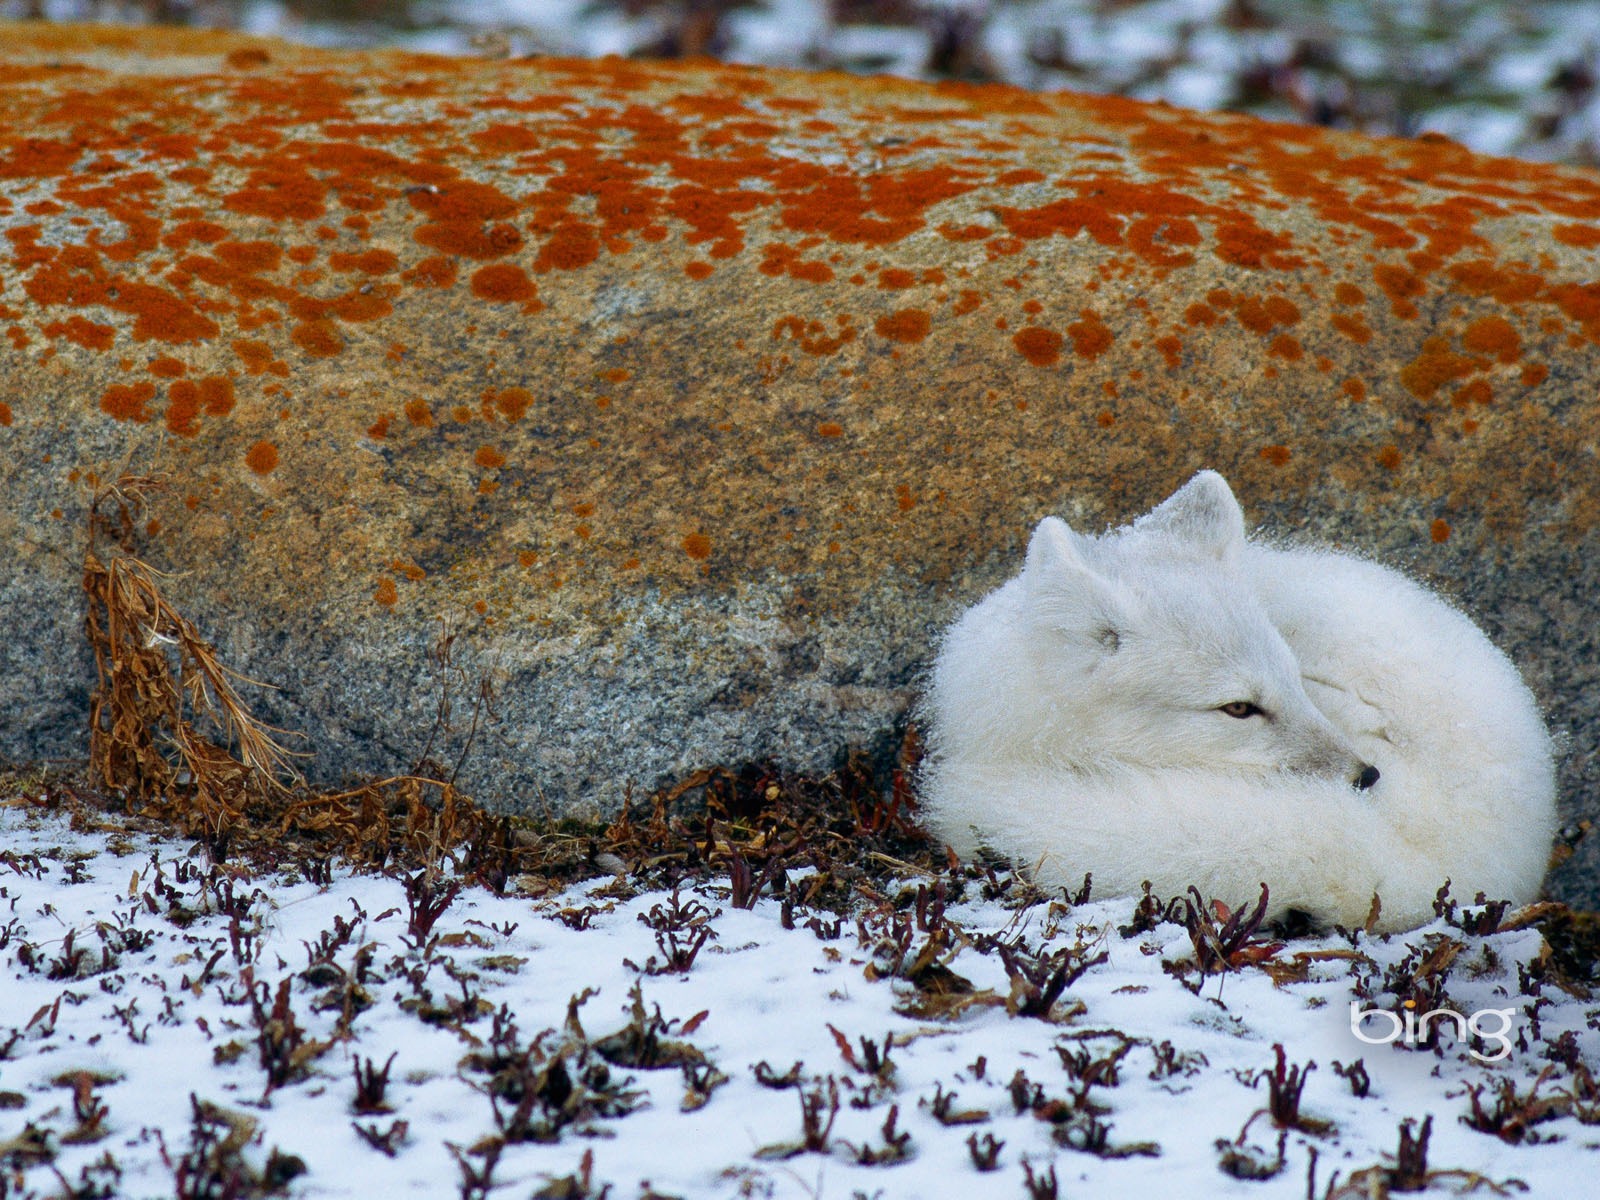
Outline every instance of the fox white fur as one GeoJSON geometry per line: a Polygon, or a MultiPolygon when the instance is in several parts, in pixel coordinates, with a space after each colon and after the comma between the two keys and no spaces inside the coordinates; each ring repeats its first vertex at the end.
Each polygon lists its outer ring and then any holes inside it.
{"type": "Polygon", "coordinates": [[[1137,894],[1146,879],[1163,899],[1193,886],[1234,906],[1253,901],[1265,881],[1274,918],[1296,909],[1321,922],[1360,925],[1378,894],[1382,929],[1410,928],[1432,918],[1435,892],[1449,878],[1454,896],[1528,901],[1540,888],[1555,825],[1553,749],[1538,707],[1512,664],[1466,616],[1405,576],[1369,561],[1323,549],[1279,547],[1247,538],[1242,510],[1222,476],[1205,470],[1152,512],[1103,537],[1081,536],[1053,516],[1038,524],[1021,573],[968,611],[947,633],[934,669],[925,708],[928,750],[921,787],[931,828],[964,855],[982,845],[1031,865],[1042,884],[1076,884],[1092,871],[1095,896],[1137,894]]]}

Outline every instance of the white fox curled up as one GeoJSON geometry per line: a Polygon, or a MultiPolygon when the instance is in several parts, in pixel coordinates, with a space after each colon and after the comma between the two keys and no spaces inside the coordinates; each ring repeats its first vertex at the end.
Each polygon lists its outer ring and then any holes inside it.
{"type": "Polygon", "coordinates": [[[1298,910],[1321,924],[1361,925],[1376,893],[1381,899],[1380,929],[1407,929],[1432,919],[1435,893],[1448,878],[1453,896],[1530,901],[1543,877],[1555,827],[1553,749],[1538,706],[1513,665],[1466,616],[1412,580],[1375,562],[1325,549],[1273,544],[1248,537],[1241,508],[1223,477],[1205,470],[1150,513],[1103,536],[1081,536],[1053,516],[1037,525],[1021,573],[965,613],[943,638],[923,709],[928,748],[921,783],[930,828],[964,855],[984,846],[1029,865],[1042,885],[1077,884],[1092,872],[1094,896],[1136,895],[1146,879],[1162,899],[1190,887],[1233,905],[1253,902],[1267,883],[1272,919],[1298,910]]]}

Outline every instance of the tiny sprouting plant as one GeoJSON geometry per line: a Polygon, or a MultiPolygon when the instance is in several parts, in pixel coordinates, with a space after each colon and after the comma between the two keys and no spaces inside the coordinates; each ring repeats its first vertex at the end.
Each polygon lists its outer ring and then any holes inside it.
{"type": "Polygon", "coordinates": [[[981,1172],[991,1172],[999,1169],[999,1154],[1005,1143],[988,1133],[981,1134],[973,1133],[968,1138],[966,1144],[975,1169],[981,1172]]]}
{"type": "Polygon", "coordinates": [[[392,1052],[380,1069],[372,1057],[364,1060],[359,1056],[355,1057],[353,1065],[356,1093],[352,1106],[354,1112],[363,1115],[375,1115],[393,1111],[385,1099],[385,1092],[389,1081],[390,1071],[398,1052],[392,1052]]]}

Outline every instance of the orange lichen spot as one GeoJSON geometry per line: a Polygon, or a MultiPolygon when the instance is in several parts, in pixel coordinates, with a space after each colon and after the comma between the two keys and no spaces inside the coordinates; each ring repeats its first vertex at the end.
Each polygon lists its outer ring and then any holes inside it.
{"type": "Polygon", "coordinates": [[[456,405],[451,408],[451,418],[455,423],[464,424],[470,423],[473,419],[473,410],[469,407],[465,405],[456,405]]]}
{"type": "Polygon", "coordinates": [[[142,380],[132,384],[112,384],[107,387],[101,398],[100,406],[102,410],[117,420],[143,423],[148,421],[150,416],[145,406],[156,395],[156,387],[152,382],[142,380]]]}
{"type": "Polygon", "coordinates": [[[194,382],[186,380],[176,380],[168,386],[165,422],[168,430],[179,436],[192,437],[198,433],[197,421],[200,411],[199,389],[194,382]]]}
{"type": "Polygon", "coordinates": [[[540,273],[551,270],[577,270],[596,261],[602,249],[600,239],[590,226],[574,221],[559,224],[551,233],[534,262],[534,270],[540,273]]]}
{"type": "Polygon", "coordinates": [[[368,427],[367,432],[368,436],[375,440],[383,440],[387,438],[393,417],[393,413],[382,413],[378,420],[368,427]]]}
{"type": "Polygon", "coordinates": [[[1162,354],[1167,367],[1174,370],[1179,368],[1182,364],[1182,342],[1177,336],[1167,335],[1156,339],[1154,343],[1156,349],[1162,354]]]}
{"type": "Polygon", "coordinates": [[[609,368],[599,372],[599,377],[612,384],[620,384],[629,381],[632,377],[632,371],[626,368],[609,368]]]}
{"type": "Polygon", "coordinates": [[[1464,384],[1455,391],[1452,397],[1452,405],[1457,408],[1466,408],[1474,405],[1487,406],[1493,402],[1493,388],[1488,381],[1481,379],[1473,379],[1464,384]]]}
{"type": "Polygon", "coordinates": [[[1362,316],[1358,314],[1336,313],[1330,319],[1330,323],[1342,334],[1358,344],[1365,345],[1373,340],[1373,331],[1362,316]]]}
{"type": "Polygon", "coordinates": [[[708,537],[700,533],[691,533],[684,538],[681,545],[685,554],[692,559],[702,561],[710,557],[711,549],[711,543],[708,537]]]}
{"type": "Polygon", "coordinates": [[[848,315],[841,315],[836,318],[840,329],[837,335],[829,336],[820,321],[807,321],[796,315],[792,314],[778,319],[774,325],[772,336],[775,340],[790,338],[806,353],[817,356],[834,353],[846,344],[854,340],[856,332],[848,315]]]}
{"type": "Polygon", "coordinates": [[[325,318],[298,322],[291,331],[291,338],[306,353],[313,357],[324,358],[336,356],[344,349],[344,340],[331,321],[325,318]]]}
{"type": "Polygon", "coordinates": [[[1196,302],[1191,304],[1185,309],[1184,320],[1190,327],[1208,327],[1216,325],[1222,319],[1216,311],[1206,303],[1196,302]]]}
{"type": "Polygon", "coordinates": [[[1440,335],[1425,339],[1421,352],[1401,369],[1399,376],[1403,385],[1417,398],[1425,400],[1435,395],[1445,385],[1481,369],[1482,360],[1457,353],[1450,348],[1447,339],[1440,335]]]}
{"type": "Polygon", "coordinates": [[[494,259],[513,253],[523,245],[523,235],[507,221],[517,213],[518,203],[493,186],[469,179],[459,178],[408,193],[409,202],[429,218],[412,233],[418,242],[441,252],[479,260],[494,259]]]}
{"type": "Polygon", "coordinates": [[[407,402],[404,406],[404,411],[407,418],[414,427],[431,428],[434,424],[434,419],[430,407],[424,400],[414,399],[407,402]]]}
{"type": "Polygon", "coordinates": [[[1366,296],[1362,289],[1348,282],[1340,282],[1334,289],[1335,300],[1340,304],[1349,307],[1365,304],[1366,296]]]}
{"type": "Polygon", "coordinates": [[[1441,518],[1435,518],[1431,524],[1430,529],[1430,535],[1433,542],[1438,543],[1444,543],[1450,538],[1452,530],[1448,522],[1441,518]]]}
{"type": "Polygon", "coordinates": [[[1282,358],[1289,361],[1297,361],[1303,357],[1303,348],[1298,339],[1286,333],[1279,333],[1268,346],[1268,352],[1270,356],[1282,358]]]}
{"type": "Polygon", "coordinates": [[[1286,466],[1291,458],[1291,451],[1287,446],[1279,445],[1269,445],[1261,448],[1259,452],[1261,458],[1274,466],[1281,467],[1286,466]]]}
{"type": "Polygon", "coordinates": [[[1101,410],[1096,416],[1097,425],[1102,428],[1110,428],[1116,424],[1116,417],[1110,410],[1101,410]]]}
{"type": "Polygon", "coordinates": [[[839,423],[831,422],[823,422],[818,425],[816,431],[819,436],[827,438],[837,438],[843,435],[844,429],[839,423]]]}
{"type": "Polygon", "coordinates": [[[374,248],[359,252],[332,252],[329,256],[329,266],[336,272],[359,272],[372,275],[380,275],[394,272],[400,263],[398,257],[392,250],[374,248]]]}
{"type": "Polygon", "coordinates": [[[473,273],[470,283],[473,294],[479,298],[498,303],[530,301],[537,296],[537,288],[522,267],[512,263],[493,263],[482,267],[473,273]]]}
{"type": "Polygon", "coordinates": [[[911,511],[915,507],[916,501],[910,486],[902,483],[896,486],[895,491],[897,510],[902,513],[911,511]]]}
{"type": "Polygon", "coordinates": [[[1051,366],[1058,362],[1064,343],[1063,335],[1052,330],[1030,325],[1013,335],[1012,341],[1017,350],[1034,366],[1043,367],[1051,366]]]}
{"type": "Polygon", "coordinates": [[[1125,231],[1129,247],[1144,260],[1159,268],[1171,268],[1187,266],[1194,262],[1195,256],[1191,248],[1199,246],[1202,240],[1200,231],[1193,221],[1183,217],[1154,215],[1141,218],[1132,222],[1125,231]]]}
{"type": "Polygon", "coordinates": [[[879,273],[878,286],[881,290],[900,290],[914,286],[918,280],[914,272],[900,268],[888,268],[879,273]]]}
{"type": "Polygon", "coordinates": [[[406,283],[419,287],[445,288],[454,285],[458,275],[458,269],[453,259],[442,255],[436,255],[424,258],[402,273],[401,277],[406,283]]]}
{"type": "Polygon", "coordinates": [[[980,293],[973,289],[962,289],[951,309],[957,315],[965,315],[979,308],[983,301],[980,293]]]}
{"type": "Polygon", "coordinates": [[[711,264],[700,260],[692,260],[683,267],[685,275],[694,280],[703,280],[713,274],[714,269],[711,264]]]}
{"type": "Polygon", "coordinates": [[[1394,314],[1402,319],[1413,319],[1419,314],[1413,299],[1423,293],[1425,286],[1421,278],[1412,271],[1394,264],[1382,263],[1374,268],[1373,275],[1382,290],[1389,296],[1394,314]]]}
{"type": "Polygon", "coordinates": [[[835,275],[832,269],[826,262],[802,259],[800,249],[781,243],[770,243],[763,248],[763,260],[758,268],[762,273],[776,277],[786,275],[801,281],[821,284],[831,281],[835,275]]]}
{"type": "Polygon", "coordinates": [[[386,609],[392,609],[398,601],[398,591],[394,579],[387,575],[379,576],[379,578],[374,594],[375,602],[386,609]]]}
{"type": "Polygon", "coordinates": [[[498,390],[490,389],[489,398],[494,407],[508,422],[521,420],[531,405],[533,398],[528,389],[518,386],[498,390]]]}
{"type": "Polygon", "coordinates": [[[61,322],[51,322],[43,327],[43,332],[49,337],[62,337],[86,349],[104,351],[112,346],[115,331],[114,327],[90,321],[78,315],[74,315],[61,322]]]}
{"type": "Polygon", "coordinates": [[[575,527],[574,532],[577,537],[581,540],[589,540],[592,536],[592,529],[587,523],[580,523],[575,527]]]}
{"type": "Polygon", "coordinates": [[[1468,325],[1462,337],[1463,344],[1467,350],[1495,357],[1503,364],[1511,364],[1520,359],[1522,351],[1520,336],[1514,327],[1503,317],[1492,315],[1479,318],[1468,325]]]}
{"type": "Polygon", "coordinates": [[[1301,314],[1298,306],[1281,295],[1271,294],[1263,298],[1241,295],[1232,298],[1236,319],[1250,331],[1263,336],[1277,328],[1298,323],[1301,314]]]}
{"type": "Polygon", "coordinates": [[[1390,471],[1397,471],[1402,463],[1402,456],[1398,447],[1391,444],[1381,448],[1376,455],[1376,460],[1380,466],[1390,471]]]}
{"type": "Polygon", "coordinates": [[[1554,227],[1550,232],[1557,241],[1582,249],[1592,249],[1600,245],[1600,224],[1562,224],[1554,227]]]}
{"type": "Polygon", "coordinates": [[[539,557],[537,553],[532,551],[524,550],[518,552],[518,562],[521,567],[526,568],[531,568],[537,563],[539,557]]]}
{"type": "Polygon", "coordinates": [[[1114,341],[1114,335],[1093,310],[1086,309],[1081,311],[1081,319],[1068,325],[1067,332],[1072,339],[1075,353],[1081,357],[1093,359],[1108,350],[1114,341]]]}
{"type": "Polygon", "coordinates": [[[13,421],[13,415],[9,405],[0,400],[0,427],[10,427],[13,421]]]}
{"type": "Polygon", "coordinates": [[[1521,382],[1525,387],[1534,388],[1543,383],[1550,373],[1547,365],[1542,363],[1531,363],[1525,365],[1521,373],[1521,382]]]}
{"type": "Polygon", "coordinates": [[[506,462],[504,454],[494,447],[486,445],[478,448],[474,454],[474,461],[478,467],[488,470],[497,469],[504,466],[506,462]]]}
{"type": "Polygon", "coordinates": [[[873,326],[880,336],[902,343],[916,343],[926,338],[931,330],[931,318],[926,311],[918,309],[903,309],[878,318],[873,326]]]}
{"type": "Polygon", "coordinates": [[[279,462],[279,453],[277,448],[271,441],[261,440],[253,444],[246,453],[245,460],[249,469],[257,474],[265,475],[275,470],[279,462]]]}
{"type": "Polygon", "coordinates": [[[472,607],[475,613],[481,616],[487,613],[488,606],[486,601],[479,599],[474,602],[472,607]]]}

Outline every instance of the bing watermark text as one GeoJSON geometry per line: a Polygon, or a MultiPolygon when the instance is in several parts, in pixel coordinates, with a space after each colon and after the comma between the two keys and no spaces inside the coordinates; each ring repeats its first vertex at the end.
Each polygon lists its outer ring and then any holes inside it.
{"type": "Polygon", "coordinates": [[[1441,1008],[1417,1014],[1414,1001],[1405,1001],[1402,1014],[1379,1008],[1363,1008],[1358,1001],[1352,1000],[1350,1006],[1350,1027],[1352,1035],[1362,1042],[1371,1045],[1387,1045],[1399,1041],[1412,1047],[1424,1043],[1440,1024],[1453,1025],[1457,1042],[1469,1044],[1469,1055],[1482,1062],[1501,1061],[1511,1053],[1512,1042],[1508,1035],[1514,1024],[1515,1008],[1478,1010],[1468,1014],[1441,1008]],[[1491,1053],[1482,1052],[1467,1039],[1469,1032],[1484,1044],[1495,1043],[1498,1047],[1491,1053]],[[1381,1033],[1370,1032],[1369,1021],[1381,1028],[1381,1033]]]}

